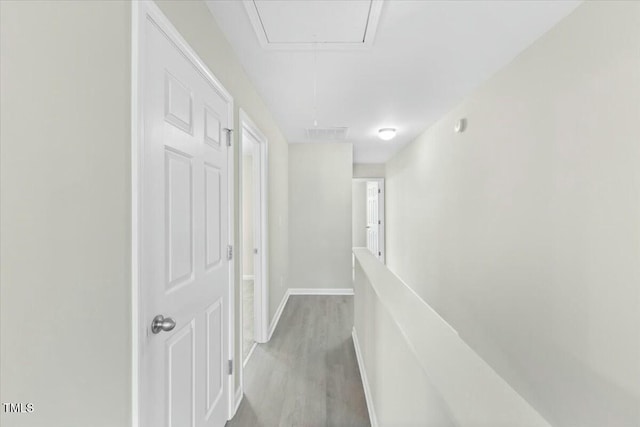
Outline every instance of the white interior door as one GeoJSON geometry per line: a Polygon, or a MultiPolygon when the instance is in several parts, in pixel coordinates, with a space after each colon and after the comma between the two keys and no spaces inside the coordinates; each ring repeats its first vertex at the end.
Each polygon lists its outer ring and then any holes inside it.
{"type": "Polygon", "coordinates": [[[140,278],[141,282],[142,318],[146,325],[141,351],[141,418],[143,427],[215,427],[224,425],[228,417],[229,291],[229,262],[226,255],[229,236],[228,152],[225,129],[231,127],[229,103],[181,50],[150,20],[145,20],[142,86],[144,132],[141,167],[142,186],[140,278]],[[152,321],[156,315],[165,316],[164,329],[155,334],[151,329],[152,321]]]}
{"type": "Polygon", "coordinates": [[[380,231],[379,202],[380,186],[377,181],[368,181],[367,184],[366,221],[366,241],[367,247],[376,257],[381,258],[382,254],[380,248],[380,231]]]}

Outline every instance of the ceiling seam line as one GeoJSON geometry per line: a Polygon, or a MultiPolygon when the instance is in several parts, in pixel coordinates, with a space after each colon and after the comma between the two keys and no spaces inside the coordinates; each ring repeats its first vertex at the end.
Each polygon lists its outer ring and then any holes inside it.
{"type": "Polygon", "coordinates": [[[370,1],[369,9],[366,22],[364,34],[362,41],[363,45],[366,41],[367,33],[368,30],[371,17],[371,12],[373,5],[373,0],[370,1]]]}
{"type": "Polygon", "coordinates": [[[267,44],[271,44],[271,41],[270,41],[264,24],[256,3],[255,0],[252,0],[252,3],[256,11],[256,14],[257,16],[263,31],[267,44]]]}

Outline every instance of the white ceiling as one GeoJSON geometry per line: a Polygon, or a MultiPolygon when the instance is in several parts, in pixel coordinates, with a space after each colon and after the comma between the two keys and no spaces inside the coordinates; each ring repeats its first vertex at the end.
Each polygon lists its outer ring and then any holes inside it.
{"type": "Polygon", "coordinates": [[[317,70],[317,119],[319,127],[348,127],[346,140],[354,143],[354,163],[384,163],[402,146],[416,137],[469,93],[572,11],[581,1],[420,1],[388,0],[383,3],[371,45],[360,48],[334,48],[329,43],[352,42],[362,31],[364,12],[372,7],[370,0],[280,1],[207,1],[208,5],[252,81],[270,109],[288,141],[292,143],[309,142],[306,129],[314,127],[314,69],[317,70]],[[252,23],[250,6],[256,10],[269,42],[292,43],[308,43],[294,48],[274,49],[261,42],[252,23]],[[394,126],[399,132],[394,140],[385,142],[377,139],[377,129],[394,126]]]}

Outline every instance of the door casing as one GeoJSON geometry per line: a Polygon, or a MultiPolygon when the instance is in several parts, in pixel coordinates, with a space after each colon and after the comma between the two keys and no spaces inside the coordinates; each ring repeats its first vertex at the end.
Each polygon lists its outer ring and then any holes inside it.
{"type": "MultiPolygon", "coordinates": [[[[258,142],[259,170],[259,204],[254,204],[254,209],[258,210],[257,220],[254,224],[254,235],[258,235],[258,248],[260,285],[254,292],[255,327],[254,334],[256,342],[264,343],[269,340],[269,298],[268,251],[268,140],[244,110],[240,109],[239,118],[239,144],[242,144],[246,134],[250,134],[253,139],[258,142]]],[[[243,253],[243,227],[240,223],[239,254],[243,253]]],[[[243,162],[239,160],[239,188],[242,190],[243,162]]],[[[244,271],[242,257],[239,256],[240,272],[244,271]]],[[[239,198],[239,211],[243,213],[242,197],[239,198]]],[[[242,342],[243,327],[239,329],[241,336],[240,342],[242,342]]],[[[240,304],[240,320],[242,317],[242,304],[240,304]]],[[[242,300],[242,286],[240,294],[242,300]]]]}
{"type": "MultiPolygon", "coordinates": [[[[131,98],[131,262],[131,306],[132,312],[131,361],[132,427],[148,427],[140,425],[141,407],[144,400],[141,394],[141,357],[143,338],[148,326],[142,317],[143,310],[140,274],[141,228],[142,172],[144,161],[142,146],[144,139],[144,104],[142,79],[144,75],[145,20],[152,20],[198,70],[219,92],[227,102],[230,122],[234,123],[234,107],[232,95],[226,90],[153,1],[149,0],[132,1],[131,98]]],[[[242,396],[236,400],[234,379],[241,361],[235,359],[235,295],[234,291],[236,254],[229,264],[228,359],[234,362],[234,375],[228,375],[228,419],[232,418],[242,396]]],[[[229,233],[228,240],[235,251],[234,226],[234,182],[235,148],[234,143],[228,153],[228,227],[229,233]]]]}
{"type": "Polygon", "coordinates": [[[377,182],[380,190],[379,199],[379,209],[378,216],[380,221],[379,234],[379,249],[382,255],[376,256],[384,265],[386,262],[386,250],[385,243],[386,231],[385,208],[385,178],[376,177],[368,178],[359,178],[352,178],[352,182],[377,182]]]}

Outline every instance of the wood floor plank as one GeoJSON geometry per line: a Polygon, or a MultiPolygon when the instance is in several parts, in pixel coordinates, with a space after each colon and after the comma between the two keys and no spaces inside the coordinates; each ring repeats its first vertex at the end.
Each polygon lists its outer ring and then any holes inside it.
{"type": "Polygon", "coordinates": [[[290,296],[274,335],[269,343],[258,345],[244,371],[244,398],[235,417],[227,423],[227,427],[321,427],[360,427],[370,426],[364,393],[351,336],[353,321],[353,296],[290,296]]]}

